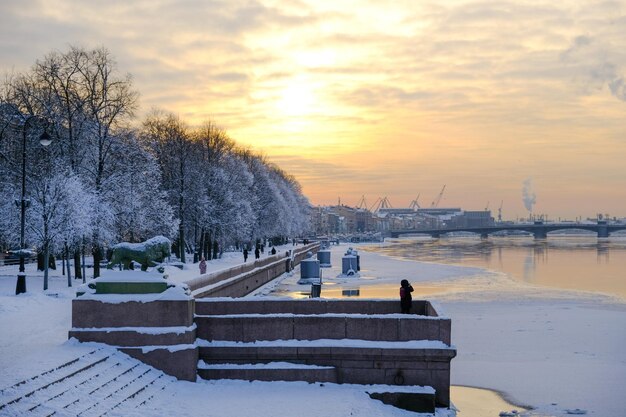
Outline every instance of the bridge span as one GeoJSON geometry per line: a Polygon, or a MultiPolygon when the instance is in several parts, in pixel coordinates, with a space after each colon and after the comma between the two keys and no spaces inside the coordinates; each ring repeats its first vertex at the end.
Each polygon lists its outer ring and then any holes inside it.
{"type": "Polygon", "coordinates": [[[406,229],[390,230],[390,236],[396,238],[402,235],[413,234],[425,234],[435,238],[438,238],[446,234],[456,232],[466,232],[478,234],[482,238],[486,238],[491,234],[502,231],[522,231],[530,233],[534,235],[535,239],[546,239],[549,232],[565,230],[583,230],[595,232],[598,238],[608,238],[611,233],[622,230],[626,230],[626,224],[609,224],[603,220],[596,223],[550,223],[536,222],[532,224],[498,224],[491,226],[443,228],[406,229]]]}

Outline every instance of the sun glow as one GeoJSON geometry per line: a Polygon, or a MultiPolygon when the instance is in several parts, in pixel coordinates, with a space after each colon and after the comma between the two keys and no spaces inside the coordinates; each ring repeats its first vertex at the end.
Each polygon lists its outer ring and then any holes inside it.
{"type": "Polygon", "coordinates": [[[294,81],[286,86],[282,91],[279,99],[276,105],[277,110],[283,115],[288,116],[302,116],[309,115],[315,112],[316,98],[314,90],[311,84],[299,81],[294,81]]]}

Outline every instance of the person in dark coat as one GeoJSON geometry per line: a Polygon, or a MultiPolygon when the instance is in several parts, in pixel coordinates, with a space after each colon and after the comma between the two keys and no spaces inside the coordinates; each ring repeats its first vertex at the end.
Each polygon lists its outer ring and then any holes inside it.
{"type": "Polygon", "coordinates": [[[409,314],[412,306],[412,297],[411,293],[415,290],[413,288],[405,278],[401,282],[400,293],[401,313],[405,314],[409,314]]]}
{"type": "Polygon", "coordinates": [[[248,257],[248,252],[247,248],[244,248],[243,253],[244,258],[244,262],[246,262],[248,257]]]}
{"type": "Polygon", "coordinates": [[[200,262],[199,265],[200,272],[201,274],[205,274],[207,269],[207,266],[206,261],[204,257],[202,257],[200,262]]]}
{"type": "Polygon", "coordinates": [[[276,254],[276,250],[274,246],[273,248],[272,246],[271,255],[275,255],[276,254]]]}
{"type": "Polygon", "coordinates": [[[255,259],[259,259],[260,257],[260,251],[258,246],[257,246],[254,253],[255,253],[255,259]]]}

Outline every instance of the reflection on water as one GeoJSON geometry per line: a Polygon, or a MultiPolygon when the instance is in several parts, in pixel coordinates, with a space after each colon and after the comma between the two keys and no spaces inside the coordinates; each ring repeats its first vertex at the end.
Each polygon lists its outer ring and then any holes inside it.
{"type": "MultiPolygon", "coordinates": [[[[335,286],[329,283],[325,283],[322,288],[322,296],[328,298],[354,297],[369,298],[374,298],[399,299],[399,285],[395,284],[387,284],[371,285],[355,288],[351,288],[340,285],[335,286]]],[[[424,296],[444,292],[449,290],[451,286],[443,287],[439,287],[413,284],[414,290],[412,294],[414,299],[425,298],[424,296]]]]}
{"type": "MultiPolygon", "coordinates": [[[[334,283],[329,281],[325,281],[322,286],[321,293],[321,297],[326,298],[344,298],[348,297],[359,298],[399,299],[399,285],[395,284],[383,283],[374,285],[356,286],[334,283]]],[[[443,293],[457,288],[449,284],[438,286],[413,283],[414,292],[412,294],[414,299],[423,299],[430,295],[443,293]]],[[[290,288],[278,288],[273,291],[271,295],[280,296],[285,296],[293,298],[311,298],[310,286],[307,286],[305,290],[294,291],[290,288]]]]}
{"type": "Polygon", "coordinates": [[[489,390],[477,388],[461,386],[451,386],[451,400],[458,410],[457,417],[497,417],[503,411],[509,411],[516,410],[521,413],[524,409],[509,403],[500,396],[497,392],[489,390]]]}
{"type": "Polygon", "coordinates": [[[503,272],[517,280],[538,285],[567,289],[600,292],[626,298],[626,237],[612,237],[607,240],[599,240],[594,236],[552,236],[544,240],[536,240],[531,237],[490,237],[487,241],[474,238],[456,238],[401,240],[388,246],[366,248],[385,254],[424,261],[469,266],[475,266],[503,272]]]}

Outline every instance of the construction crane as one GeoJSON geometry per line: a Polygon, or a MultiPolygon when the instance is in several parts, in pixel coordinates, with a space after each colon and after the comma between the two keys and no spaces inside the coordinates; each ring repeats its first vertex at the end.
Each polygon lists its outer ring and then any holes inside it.
{"type": "Polygon", "coordinates": [[[392,208],[392,206],[387,197],[383,197],[379,197],[369,210],[372,212],[377,212],[381,209],[385,209],[392,208]]]}
{"type": "Polygon", "coordinates": [[[498,222],[501,222],[502,220],[502,212],[503,200],[502,200],[500,205],[498,209],[498,222]]]}
{"type": "Polygon", "coordinates": [[[382,199],[380,196],[372,205],[369,209],[370,212],[377,212],[380,206],[380,201],[381,203],[382,199]]]}
{"type": "Polygon", "coordinates": [[[419,196],[420,198],[420,193],[418,193],[417,197],[413,200],[411,202],[409,206],[409,208],[413,210],[417,210],[417,209],[421,208],[418,202],[419,196]]]}
{"type": "Polygon", "coordinates": [[[431,203],[431,208],[437,208],[439,204],[445,190],[446,186],[445,183],[439,194],[435,200],[431,203]]]}
{"type": "Polygon", "coordinates": [[[390,202],[386,195],[382,200],[381,203],[380,208],[385,209],[393,208],[393,207],[390,202]]]}
{"type": "Polygon", "coordinates": [[[366,209],[367,211],[367,205],[366,200],[364,195],[363,195],[358,205],[357,206],[358,209],[366,209]]]}

